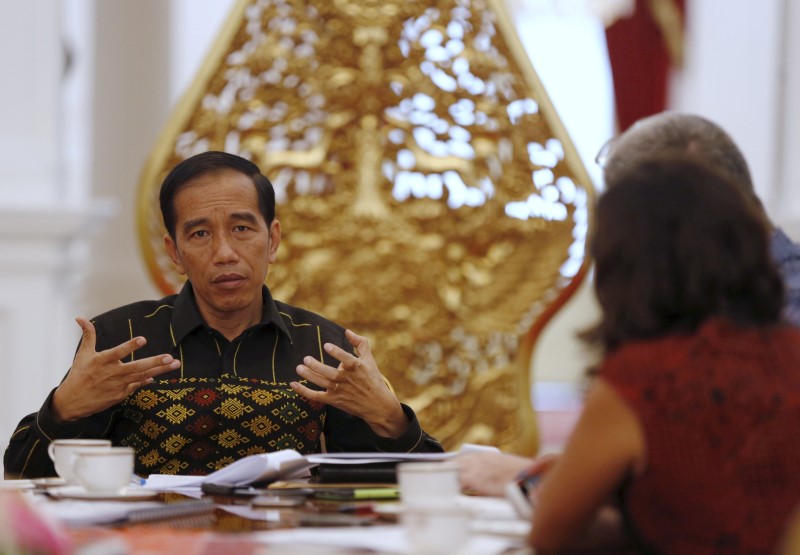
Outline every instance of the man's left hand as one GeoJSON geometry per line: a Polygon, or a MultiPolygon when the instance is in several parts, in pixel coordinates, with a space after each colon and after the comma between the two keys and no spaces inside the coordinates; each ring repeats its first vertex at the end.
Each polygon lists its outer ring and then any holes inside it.
{"type": "Polygon", "coordinates": [[[326,352],[341,363],[336,368],[326,365],[310,356],[305,357],[302,365],[297,366],[297,373],[303,378],[325,390],[319,391],[313,390],[297,382],[291,382],[291,386],[295,392],[310,400],[325,403],[363,419],[378,435],[397,438],[408,428],[409,422],[397,398],[387,385],[377,366],[366,338],[346,329],[345,336],[357,352],[355,356],[335,345],[327,343],[323,346],[326,352]]]}

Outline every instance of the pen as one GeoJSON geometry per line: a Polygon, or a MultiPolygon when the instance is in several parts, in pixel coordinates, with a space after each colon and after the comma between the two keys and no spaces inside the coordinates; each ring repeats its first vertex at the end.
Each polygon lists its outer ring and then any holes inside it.
{"type": "Polygon", "coordinates": [[[139,476],[135,474],[131,474],[131,484],[136,485],[142,486],[146,484],[146,479],[139,476]]]}

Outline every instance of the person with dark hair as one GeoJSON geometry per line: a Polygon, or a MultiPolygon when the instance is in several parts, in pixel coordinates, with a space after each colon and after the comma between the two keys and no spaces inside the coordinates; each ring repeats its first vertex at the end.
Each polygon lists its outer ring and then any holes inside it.
{"type": "MultiPolygon", "coordinates": [[[[783,316],[790,324],[800,325],[800,245],[793,243],[782,230],[770,221],[755,191],[748,165],[742,153],[729,135],[716,124],[701,116],[672,112],[664,112],[638,121],[619,137],[612,138],[599,151],[595,161],[602,167],[606,187],[612,187],[620,180],[620,176],[646,161],[666,154],[696,157],[725,176],[727,184],[731,185],[748,199],[770,230],[769,250],[781,274],[785,288],[783,316]]],[[[460,460],[462,485],[471,491],[488,495],[502,495],[507,484],[516,478],[524,478],[532,472],[540,472],[542,464],[550,464],[551,457],[538,462],[531,468],[531,459],[508,453],[487,453],[468,454],[460,460]]]]}
{"type": "Polygon", "coordinates": [[[596,158],[603,168],[604,177],[607,185],[618,180],[617,176],[644,160],[667,153],[690,155],[700,158],[720,172],[752,202],[770,228],[770,250],[784,281],[786,292],[783,314],[786,320],[800,326],[800,245],[794,242],[778,227],[771,222],[755,190],[746,160],[732,138],[716,124],[701,116],[674,112],[663,112],[641,120],[620,136],[609,141],[596,158]]]}
{"type": "Polygon", "coordinates": [[[589,342],[600,347],[603,355],[580,417],[562,455],[552,462],[533,496],[536,506],[529,540],[539,553],[598,542],[597,517],[612,499],[619,501],[626,538],[642,551],[664,553],[768,553],[776,549],[786,522],[800,497],[800,445],[794,436],[800,421],[800,331],[781,320],[784,290],[781,277],[770,256],[768,230],[756,206],[729,183],[729,177],[684,154],[680,156],[651,157],[615,175],[597,204],[597,227],[590,248],[596,264],[595,288],[602,311],[600,323],[584,335],[589,342]]]}
{"type": "Polygon", "coordinates": [[[439,443],[422,430],[412,409],[401,404],[379,370],[366,339],[316,314],[273,299],[265,283],[270,264],[274,263],[281,236],[281,224],[275,217],[275,194],[270,182],[251,161],[225,152],[204,152],[181,162],[165,177],[160,194],[167,253],[187,280],[180,292],[157,301],[144,301],[114,309],[91,320],[76,319],[84,332],[71,368],[37,412],[24,418],[14,432],[4,458],[6,476],[30,478],[55,475],[47,450],[51,440],[62,438],[110,438],[114,444],[134,446],[136,474],[207,474],[249,454],[289,449],[305,454],[322,451],[443,451],[439,443]]]}

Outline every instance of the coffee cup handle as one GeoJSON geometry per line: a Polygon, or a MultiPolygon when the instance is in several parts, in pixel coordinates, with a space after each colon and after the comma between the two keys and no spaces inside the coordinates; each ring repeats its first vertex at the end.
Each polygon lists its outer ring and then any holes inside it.
{"type": "Polygon", "coordinates": [[[55,445],[52,441],[48,446],[47,451],[48,454],[50,459],[54,462],[55,462],[55,455],[54,451],[55,445]]]}

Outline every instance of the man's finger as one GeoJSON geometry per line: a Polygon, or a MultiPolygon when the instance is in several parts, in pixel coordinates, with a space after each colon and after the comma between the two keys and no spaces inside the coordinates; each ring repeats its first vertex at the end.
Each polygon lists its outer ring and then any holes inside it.
{"type": "Polygon", "coordinates": [[[346,337],[355,350],[357,357],[361,357],[365,355],[370,353],[370,349],[368,341],[366,337],[357,334],[351,330],[347,329],[345,332],[346,337]]]}
{"type": "Polygon", "coordinates": [[[312,401],[325,402],[325,398],[326,392],[322,391],[316,391],[309,388],[303,385],[298,382],[290,382],[290,387],[299,395],[303,397],[312,401]]]}
{"type": "Polygon", "coordinates": [[[150,377],[149,382],[152,382],[152,377],[163,374],[167,372],[171,372],[181,368],[181,361],[176,359],[172,359],[172,361],[150,369],[148,373],[149,373],[150,377]]]}
{"type": "Polygon", "coordinates": [[[309,355],[303,358],[303,365],[298,366],[298,370],[304,366],[308,368],[312,372],[328,380],[334,380],[337,376],[337,370],[324,364],[309,355]]]}
{"type": "Polygon", "coordinates": [[[136,337],[112,348],[99,353],[105,362],[110,362],[121,361],[132,354],[136,350],[146,344],[146,339],[143,337],[136,337]]]}
{"type": "Polygon", "coordinates": [[[130,395],[135,392],[139,388],[150,384],[154,381],[152,377],[142,381],[138,381],[127,385],[127,394],[126,396],[130,395]]]}
{"type": "Polygon", "coordinates": [[[175,370],[181,367],[181,362],[170,355],[159,355],[124,364],[124,370],[125,374],[131,382],[145,382],[154,376],[175,370]],[[140,377],[144,375],[144,378],[140,377]]]}
{"type": "Polygon", "coordinates": [[[82,336],[79,348],[79,350],[86,350],[84,351],[94,352],[96,347],[96,333],[93,324],[88,320],[82,317],[76,317],[75,320],[82,330],[82,336]]]}
{"type": "Polygon", "coordinates": [[[325,351],[340,362],[347,364],[352,364],[358,362],[358,357],[331,343],[326,343],[323,347],[325,351]]]}

